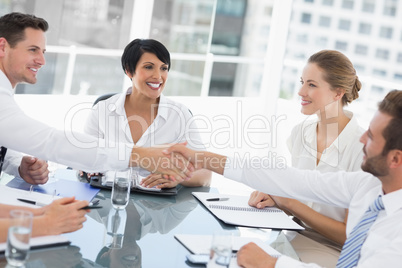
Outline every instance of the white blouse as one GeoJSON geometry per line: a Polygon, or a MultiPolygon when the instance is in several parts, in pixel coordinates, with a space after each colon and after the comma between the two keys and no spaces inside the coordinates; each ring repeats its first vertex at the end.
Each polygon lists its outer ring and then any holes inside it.
{"type": "MultiPolygon", "coordinates": [[[[355,116],[350,111],[345,111],[346,116],[350,118],[349,122],[343,130],[331,145],[325,149],[321,156],[319,163],[317,164],[317,120],[311,120],[303,122],[294,127],[288,141],[288,147],[292,157],[292,166],[301,169],[317,170],[323,173],[328,172],[335,172],[340,170],[351,171],[357,171],[362,169],[360,167],[363,160],[363,144],[359,140],[364,131],[357,123],[355,116]]],[[[343,222],[346,216],[346,209],[328,205],[306,201],[301,201],[310,207],[314,210],[323,215],[338,221],[343,222]]],[[[320,234],[310,228],[308,232],[304,232],[305,235],[327,245],[338,249],[338,246],[320,234]]],[[[309,227],[306,223],[302,222],[305,226],[309,227]]]]}
{"type": "MultiPolygon", "coordinates": [[[[317,120],[309,120],[301,123],[294,127],[288,140],[287,143],[292,159],[292,166],[300,169],[317,170],[321,172],[335,172],[340,170],[351,171],[357,171],[362,169],[360,168],[363,158],[363,144],[359,142],[360,136],[364,133],[364,129],[359,126],[355,117],[352,112],[345,111],[346,116],[350,118],[349,122],[334,142],[327,148],[323,152],[317,166],[317,120]]],[[[308,202],[304,202],[316,211],[335,220],[343,222],[346,215],[346,209],[317,203],[308,202]]]]}

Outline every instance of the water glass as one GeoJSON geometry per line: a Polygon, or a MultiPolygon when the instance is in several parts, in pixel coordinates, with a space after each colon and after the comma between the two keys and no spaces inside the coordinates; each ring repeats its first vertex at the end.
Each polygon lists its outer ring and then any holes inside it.
{"type": "Polygon", "coordinates": [[[131,179],[132,187],[134,187],[140,185],[141,181],[138,170],[133,168],[131,168],[131,179]]]}
{"type": "Polygon", "coordinates": [[[116,209],[124,209],[127,205],[129,201],[130,197],[131,177],[131,169],[127,169],[123,170],[118,170],[114,172],[114,177],[112,189],[111,200],[112,206],[116,209]]]}
{"type": "Polygon", "coordinates": [[[30,246],[29,242],[30,240],[32,228],[33,215],[31,212],[23,210],[10,210],[10,216],[11,224],[8,230],[7,246],[5,254],[8,264],[15,267],[22,267],[25,263],[29,256],[29,252],[30,246]]]}
{"type": "Polygon", "coordinates": [[[210,252],[210,259],[207,265],[208,268],[222,268],[224,267],[228,268],[230,264],[231,260],[232,252],[232,233],[228,231],[223,231],[221,232],[214,233],[212,240],[210,252]]]}
{"type": "Polygon", "coordinates": [[[113,208],[111,208],[109,212],[107,223],[107,236],[108,234],[106,246],[109,248],[118,249],[118,248],[122,248],[127,217],[127,215],[126,210],[117,210],[113,208]]]}

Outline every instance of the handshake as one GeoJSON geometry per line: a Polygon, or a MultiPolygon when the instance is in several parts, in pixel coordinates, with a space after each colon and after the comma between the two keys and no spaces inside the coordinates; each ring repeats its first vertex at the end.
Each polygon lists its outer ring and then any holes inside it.
{"type": "Polygon", "coordinates": [[[226,157],[224,156],[204,151],[196,151],[186,147],[186,143],[177,144],[161,147],[156,147],[144,148],[138,147],[133,149],[130,161],[130,166],[135,166],[143,168],[153,173],[163,174],[164,178],[179,182],[186,181],[191,177],[194,171],[201,169],[207,169],[222,175],[226,161],[226,157]]]}

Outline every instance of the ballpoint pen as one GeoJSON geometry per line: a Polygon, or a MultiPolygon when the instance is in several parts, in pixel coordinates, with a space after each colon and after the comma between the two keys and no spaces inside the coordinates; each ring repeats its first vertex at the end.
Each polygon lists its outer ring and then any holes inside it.
{"type": "Polygon", "coordinates": [[[34,200],[23,199],[21,198],[17,198],[17,200],[22,202],[34,205],[41,206],[45,206],[49,204],[42,203],[34,200]]]}
{"type": "Polygon", "coordinates": [[[206,199],[206,201],[226,201],[230,199],[228,198],[210,198],[206,199]]]}
{"type": "MultiPolygon", "coordinates": [[[[25,199],[19,198],[16,199],[22,202],[34,205],[41,206],[45,206],[49,204],[42,203],[37,201],[25,199]]],[[[93,203],[89,203],[88,206],[86,206],[79,209],[98,209],[103,207],[101,206],[96,206],[97,202],[96,201],[93,203]]]]}

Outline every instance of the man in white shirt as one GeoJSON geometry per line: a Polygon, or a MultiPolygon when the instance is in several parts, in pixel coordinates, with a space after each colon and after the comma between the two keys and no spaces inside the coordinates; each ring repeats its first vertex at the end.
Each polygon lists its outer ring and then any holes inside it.
{"type": "MultiPolygon", "coordinates": [[[[266,168],[262,162],[259,167],[255,160],[252,167],[244,167],[242,159],[229,158],[214,153],[194,151],[182,145],[176,145],[166,150],[165,153],[177,152],[182,154],[198,168],[205,168],[250,186],[260,191],[274,195],[330,204],[349,209],[349,214],[346,230],[348,238],[342,250],[340,260],[343,258],[348,242],[355,238],[353,228],[361,226],[360,222],[368,208],[377,199],[381,199],[384,207],[379,211],[364,240],[354,246],[359,246],[355,260],[357,264],[345,265],[339,261],[336,267],[400,267],[402,260],[402,144],[402,90],[392,90],[379,105],[379,109],[374,116],[367,131],[363,134],[360,140],[364,145],[363,149],[364,155],[362,166],[363,171],[351,172],[322,173],[310,170],[299,170],[291,167],[283,168],[266,168]]],[[[254,244],[250,243],[240,249],[237,256],[239,265],[246,267],[320,267],[314,263],[306,264],[284,256],[273,258],[254,244]]]]}

